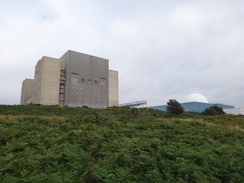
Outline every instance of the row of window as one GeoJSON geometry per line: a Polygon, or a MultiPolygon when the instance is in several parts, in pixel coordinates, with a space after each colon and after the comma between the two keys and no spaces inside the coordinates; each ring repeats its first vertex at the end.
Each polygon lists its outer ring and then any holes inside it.
{"type": "MultiPolygon", "coordinates": [[[[85,78],[81,78],[80,81],[80,82],[84,83],[93,84],[98,84],[98,81],[96,80],[88,79],[86,80],[85,78]]],[[[77,82],[79,82],[79,78],[77,77],[71,77],[71,82],[79,83],[77,82]]],[[[102,83],[103,86],[105,82],[99,82],[102,83]]]]}

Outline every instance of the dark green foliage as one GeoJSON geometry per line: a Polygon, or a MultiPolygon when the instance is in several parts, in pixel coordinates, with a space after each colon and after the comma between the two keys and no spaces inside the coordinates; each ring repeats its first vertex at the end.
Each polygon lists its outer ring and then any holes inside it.
{"type": "Polygon", "coordinates": [[[168,103],[167,101],[167,112],[178,115],[183,113],[184,111],[184,109],[179,102],[173,99],[170,99],[168,103]]]}
{"type": "Polygon", "coordinates": [[[226,113],[222,110],[224,109],[216,105],[215,105],[213,106],[212,106],[204,110],[203,114],[206,115],[221,115],[226,113]]]}
{"type": "Polygon", "coordinates": [[[221,115],[221,114],[225,114],[225,111],[224,113],[223,108],[216,105],[211,107],[216,110],[217,113],[221,115]]]}
{"type": "Polygon", "coordinates": [[[206,115],[218,115],[218,113],[215,109],[211,108],[208,108],[204,110],[203,114],[206,115]]]}
{"type": "Polygon", "coordinates": [[[195,183],[200,182],[239,182],[244,182],[244,149],[243,145],[244,133],[244,116],[203,116],[193,113],[185,113],[181,115],[172,115],[168,113],[150,109],[135,109],[114,107],[100,110],[84,108],[72,108],[53,106],[33,106],[0,106],[0,182],[25,182],[34,183],[38,182],[57,183],[61,182],[68,183],[85,182],[89,183],[112,182],[136,182],[144,183],[153,182],[168,182],[172,183],[185,182],[195,183]]]}

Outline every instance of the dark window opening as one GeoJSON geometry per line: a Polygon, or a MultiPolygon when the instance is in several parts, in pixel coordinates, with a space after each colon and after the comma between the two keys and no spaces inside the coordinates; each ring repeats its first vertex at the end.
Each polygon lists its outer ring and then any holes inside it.
{"type": "Polygon", "coordinates": [[[73,73],[70,74],[77,75],[79,74],[77,73],[71,72],[73,73]]]}

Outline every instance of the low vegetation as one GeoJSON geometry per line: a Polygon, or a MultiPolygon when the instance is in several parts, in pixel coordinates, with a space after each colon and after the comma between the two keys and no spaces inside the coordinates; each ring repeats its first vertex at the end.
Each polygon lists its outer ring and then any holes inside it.
{"type": "Polygon", "coordinates": [[[149,109],[111,108],[104,109],[72,108],[53,106],[31,106],[0,106],[0,182],[9,183],[33,183],[37,182],[54,183],[73,183],[81,182],[92,183],[109,182],[113,183],[138,182],[142,183],[157,182],[179,183],[188,182],[194,183],[198,182],[237,183],[244,182],[244,117],[227,115],[207,116],[197,113],[186,112],[180,115],[176,115],[165,112],[149,109]]]}
{"type": "Polygon", "coordinates": [[[213,106],[212,106],[204,110],[203,113],[205,115],[222,115],[226,113],[222,110],[224,109],[216,105],[215,105],[213,106]]]}

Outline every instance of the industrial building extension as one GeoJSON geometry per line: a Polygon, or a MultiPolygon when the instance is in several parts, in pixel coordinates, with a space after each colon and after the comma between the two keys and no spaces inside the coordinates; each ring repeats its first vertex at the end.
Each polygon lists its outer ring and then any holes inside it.
{"type": "MultiPolygon", "coordinates": [[[[231,105],[227,105],[215,103],[216,104],[208,103],[199,102],[193,101],[195,102],[190,102],[180,103],[184,109],[185,111],[196,112],[203,112],[205,109],[215,105],[224,109],[232,109],[235,107],[231,105]]],[[[162,105],[158,106],[154,106],[148,108],[155,109],[165,111],[167,111],[167,105],[162,105]]]]}

